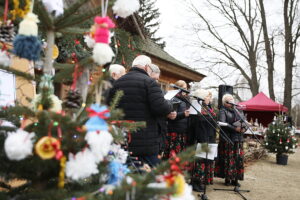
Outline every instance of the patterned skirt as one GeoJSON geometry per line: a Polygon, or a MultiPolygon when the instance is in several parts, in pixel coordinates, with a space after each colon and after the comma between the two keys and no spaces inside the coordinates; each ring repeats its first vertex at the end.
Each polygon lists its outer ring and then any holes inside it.
{"type": "Polygon", "coordinates": [[[165,159],[169,159],[170,158],[175,154],[177,154],[183,151],[186,147],[186,138],[185,134],[178,133],[172,132],[171,133],[167,133],[166,137],[165,146],[164,154],[163,158],[165,159]]]}
{"type": "Polygon", "coordinates": [[[221,140],[218,147],[218,158],[216,162],[215,173],[215,177],[225,178],[225,180],[233,180],[237,177],[238,180],[243,180],[244,178],[244,158],[243,143],[241,142],[234,142],[234,146],[228,143],[223,140],[221,140]]]}
{"type": "Polygon", "coordinates": [[[197,183],[209,185],[209,184],[213,184],[214,170],[214,161],[210,160],[202,159],[198,159],[194,161],[194,164],[192,168],[191,175],[192,180],[197,183]]]}

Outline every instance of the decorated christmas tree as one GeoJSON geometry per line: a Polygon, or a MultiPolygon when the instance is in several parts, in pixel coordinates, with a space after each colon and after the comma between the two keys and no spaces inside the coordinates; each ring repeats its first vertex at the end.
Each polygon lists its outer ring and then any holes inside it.
{"type": "Polygon", "coordinates": [[[164,199],[168,198],[185,199],[194,199],[190,188],[184,180],[182,170],[194,153],[192,148],[183,154],[173,158],[155,169],[149,170],[140,165],[140,161],[135,161],[126,150],[127,133],[143,127],[145,123],[121,120],[122,111],[116,108],[118,102],[122,96],[122,92],[118,92],[110,105],[103,105],[103,91],[106,77],[105,68],[109,63],[120,62],[120,55],[117,50],[125,47],[117,44],[125,41],[117,38],[119,34],[131,37],[120,30],[114,34],[113,45],[110,45],[110,33],[115,27],[114,17],[118,16],[126,18],[139,9],[138,0],[120,0],[112,1],[104,0],[97,2],[90,0],[81,0],[73,1],[66,6],[62,0],[9,1],[5,0],[3,4],[4,19],[1,28],[6,31],[0,36],[3,41],[0,62],[0,68],[6,72],[14,74],[20,92],[16,100],[0,108],[0,199],[85,199],[164,199]],[[64,99],[60,99],[59,90],[63,85],[67,85],[68,91],[64,99]],[[9,27],[18,27],[17,36],[9,27]],[[26,96],[30,90],[33,96],[26,96]],[[38,87],[35,95],[35,83],[38,87]],[[24,90],[24,85],[30,86],[24,90]]]}
{"type": "Polygon", "coordinates": [[[285,154],[289,154],[294,153],[295,148],[297,148],[297,143],[298,141],[294,133],[290,127],[290,125],[284,121],[284,117],[280,115],[280,116],[274,118],[273,122],[269,124],[265,137],[265,146],[271,153],[275,153],[277,157],[277,162],[280,162],[280,158],[283,157],[287,159],[287,155],[285,154]]]}

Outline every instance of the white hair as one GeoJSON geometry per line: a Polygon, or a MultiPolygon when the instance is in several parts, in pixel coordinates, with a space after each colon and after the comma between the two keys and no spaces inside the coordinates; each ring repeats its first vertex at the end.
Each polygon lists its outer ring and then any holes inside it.
{"type": "Polygon", "coordinates": [[[138,56],[134,59],[132,63],[132,67],[145,67],[146,65],[150,65],[152,61],[151,61],[150,57],[144,55],[140,55],[138,56]]]}
{"type": "Polygon", "coordinates": [[[194,91],[193,94],[193,95],[198,97],[204,99],[209,95],[210,95],[210,92],[208,90],[202,89],[198,89],[194,91]]]}
{"type": "Polygon", "coordinates": [[[158,66],[154,64],[149,64],[149,66],[153,73],[161,74],[159,73],[161,72],[158,66]]]}
{"type": "Polygon", "coordinates": [[[121,65],[117,64],[112,64],[111,66],[110,64],[109,71],[110,76],[112,76],[112,73],[120,74],[122,72],[120,71],[125,71],[125,67],[121,65]]]}
{"type": "Polygon", "coordinates": [[[232,98],[233,100],[233,96],[232,95],[227,93],[228,94],[224,94],[222,98],[222,104],[224,105],[226,102],[228,98],[232,98]]]}

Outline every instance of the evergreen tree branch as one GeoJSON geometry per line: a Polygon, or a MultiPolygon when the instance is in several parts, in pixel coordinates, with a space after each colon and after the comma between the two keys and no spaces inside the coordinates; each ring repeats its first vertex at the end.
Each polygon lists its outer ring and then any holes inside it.
{"type": "Polygon", "coordinates": [[[28,73],[24,72],[11,68],[5,67],[0,65],[0,70],[1,70],[14,74],[14,75],[22,77],[28,80],[37,81],[39,81],[40,78],[38,77],[39,76],[35,77],[28,73]]]}

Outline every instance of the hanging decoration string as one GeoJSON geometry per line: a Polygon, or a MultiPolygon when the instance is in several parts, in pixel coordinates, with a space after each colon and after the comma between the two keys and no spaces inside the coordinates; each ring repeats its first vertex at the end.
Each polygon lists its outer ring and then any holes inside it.
{"type": "Polygon", "coordinates": [[[102,17],[105,17],[107,14],[108,4],[108,0],[101,0],[101,13],[102,17]]]}
{"type": "Polygon", "coordinates": [[[34,4],[35,0],[32,0],[32,2],[30,8],[30,12],[32,13],[33,12],[34,4]]]}
{"type": "Polygon", "coordinates": [[[7,21],[8,7],[8,0],[6,0],[5,3],[4,15],[3,19],[4,23],[7,21]]]}

